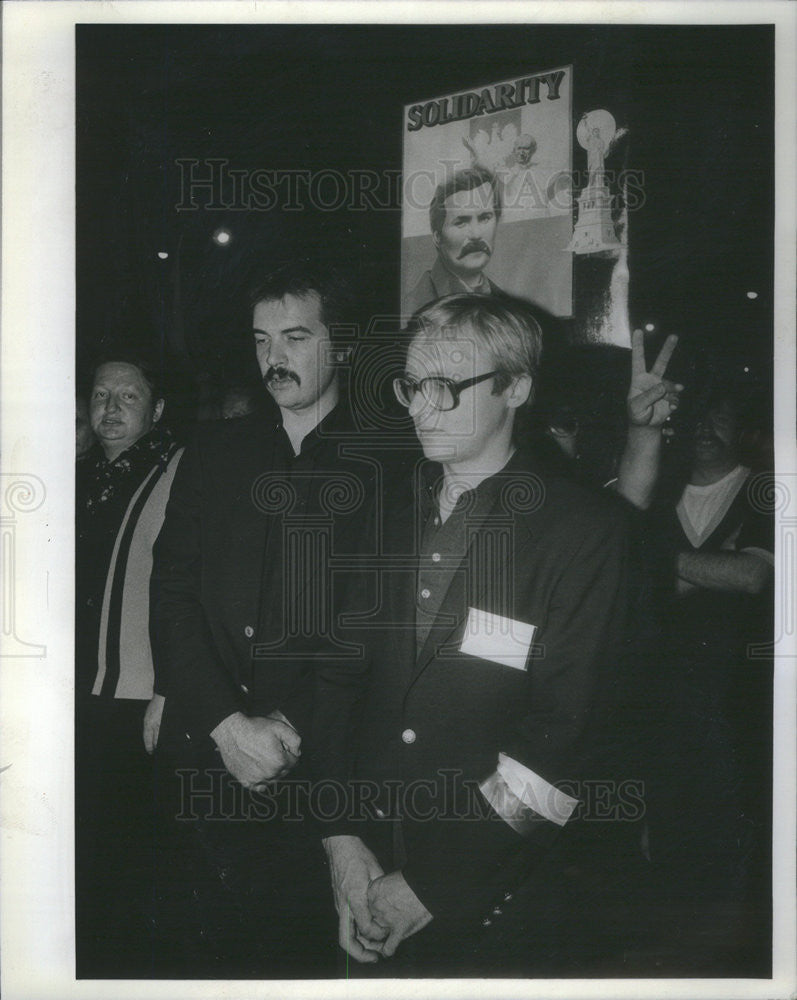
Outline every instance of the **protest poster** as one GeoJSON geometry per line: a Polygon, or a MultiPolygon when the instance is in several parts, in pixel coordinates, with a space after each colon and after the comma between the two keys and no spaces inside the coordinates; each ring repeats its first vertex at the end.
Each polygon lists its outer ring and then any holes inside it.
{"type": "Polygon", "coordinates": [[[532,302],[558,317],[572,315],[572,255],[569,249],[572,233],[572,66],[530,72],[526,75],[418,101],[403,107],[403,197],[401,262],[402,314],[409,315],[432,298],[475,287],[486,292],[499,290],[532,302]],[[480,178],[493,178],[495,193],[487,207],[476,204],[472,213],[467,205],[469,189],[478,200],[479,185],[461,188],[480,178]],[[443,232],[429,211],[436,199],[445,203],[451,196],[469,210],[454,217],[453,209],[437,219],[448,222],[443,232]]]}

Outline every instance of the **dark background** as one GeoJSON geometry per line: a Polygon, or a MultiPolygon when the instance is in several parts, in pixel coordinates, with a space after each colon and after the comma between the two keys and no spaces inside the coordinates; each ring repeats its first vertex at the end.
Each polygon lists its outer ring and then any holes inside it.
{"type": "MultiPolygon", "coordinates": [[[[654,339],[672,331],[681,334],[680,366],[695,371],[696,359],[712,357],[771,397],[773,297],[773,106],[774,28],[766,26],[693,27],[513,26],[134,26],[78,25],[77,34],[77,326],[79,375],[102,344],[127,338],[159,353],[163,365],[188,381],[234,375],[249,363],[247,289],[253,267],[277,262],[312,244],[354,262],[364,282],[363,316],[398,309],[400,206],[396,193],[386,209],[318,211],[307,204],[300,210],[233,211],[207,208],[207,194],[197,194],[198,209],[179,212],[181,172],[175,160],[224,158],[233,169],[374,171],[385,178],[401,169],[403,104],[567,64],[574,65],[574,126],[583,111],[605,106],[629,132],[624,165],[644,175],[644,204],[629,215],[631,325],[656,323],[654,339]],[[221,248],[210,238],[220,225],[231,230],[233,241],[221,248]]],[[[591,261],[576,262],[576,310],[589,272],[591,261]]],[[[574,141],[574,170],[584,170],[586,154],[574,141]]]]}

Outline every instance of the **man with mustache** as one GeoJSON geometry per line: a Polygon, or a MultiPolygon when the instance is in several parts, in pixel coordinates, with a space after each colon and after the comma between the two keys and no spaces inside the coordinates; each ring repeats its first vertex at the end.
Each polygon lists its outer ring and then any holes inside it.
{"type": "Polygon", "coordinates": [[[492,255],[502,207],[497,177],[490,171],[478,165],[458,172],[437,186],[429,211],[431,232],[437,252],[437,259],[431,269],[424,272],[410,294],[406,311],[411,314],[437,298],[454,293],[501,294],[501,290],[483,273],[492,255]]]}
{"type": "MultiPolygon", "coordinates": [[[[664,865],[668,896],[664,913],[679,912],[679,934],[684,942],[703,940],[710,933],[716,961],[736,963],[739,939],[753,940],[758,927],[765,926],[770,890],[771,811],[772,661],[768,649],[773,632],[774,490],[770,472],[752,472],[748,460],[765,465],[765,455],[745,454],[744,431],[750,444],[750,418],[738,388],[724,386],[715,388],[699,408],[691,437],[686,486],[665,473],[652,509],[652,526],[658,522],[673,571],[673,593],[663,615],[668,625],[666,650],[668,697],[663,718],[669,730],[666,741],[674,758],[662,780],[662,822],[652,827],[651,849],[655,859],[664,865]]],[[[700,963],[707,961],[704,945],[686,957],[700,963]]]]}
{"type": "Polygon", "coordinates": [[[330,610],[335,579],[326,560],[359,550],[366,504],[374,497],[375,463],[346,455],[343,446],[357,439],[341,382],[341,364],[350,351],[335,344],[342,324],[353,322],[353,299],[347,281],[332,267],[299,260],[266,275],[252,293],[254,349],[265,385],[276,406],[235,419],[201,424],[174,489],[156,549],[152,588],[152,632],[169,693],[159,749],[168,754],[177,778],[173,808],[193,842],[185,913],[198,927],[187,953],[195,975],[219,973],[229,978],[331,975],[334,970],[334,938],[324,923],[334,915],[325,890],[321,848],[299,817],[308,812],[288,794],[300,794],[312,700],[313,659],[323,645],[336,645],[330,610]]]}
{"type": "Polygon", "coordinates": [[[750,477],[750,469],[741,463],[739,449],[740,424],[738,403],[731,394],[719,392],[706,406],[697,423],[693,440],[692,466],[688,482],[675,510],[684,537],[677,564],[680,592],[687,593],[695,588],[750,594],[759,594],[769,581],[773,562],[771,528],[766,518],[755,518],[744,489],[750,477]],[[752,536],[753,524],[764,533],[752,536]]]}

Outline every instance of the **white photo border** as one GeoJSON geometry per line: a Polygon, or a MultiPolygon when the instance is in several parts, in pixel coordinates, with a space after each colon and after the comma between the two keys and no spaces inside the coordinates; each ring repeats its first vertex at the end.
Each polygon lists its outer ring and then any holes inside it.
{"type": "MultiPolygon", "coordinates": [[[[787,2],[639,3],[611,2],[382,2],[241,2],[237,0],[127,0],[115,3],[11,0],[3,5],[2,290],[2,447],[4,616],[0,668],[2,817],[0,922],[3,995],[9,1000],[91,998],[283,997],[367,998],[374,995],[465,998],[485,995],[482,981],[125,981],[74,980],[73,754],[73,555],[75,234],[75,25],[81,23],[133,24],[200,23],[440,23],[653,24],[776,24],[775,398],[777,471],[792,500],[778,515],[776,637],[793,627],[793,610],[785,604],[793,593],[797,528],[797,464],[795,460],[795,65],[797,8],[787,2]]],[[[728,997],[775,998],[791,996],[797,988],[795,957],[795,732],[795,637],[785,634],[777,642],[775,662],[775,912],[772,980],[696,979],[490,980],[491,1000],[520,997],[728,997]]]]}

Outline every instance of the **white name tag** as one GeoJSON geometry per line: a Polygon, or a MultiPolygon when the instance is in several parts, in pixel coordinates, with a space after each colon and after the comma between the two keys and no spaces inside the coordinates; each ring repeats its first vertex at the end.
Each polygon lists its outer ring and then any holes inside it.
{"type": "Polygon", "coordinates": [[[460,649],[464,653],[492,661],[521,670],[527,669],[527,661],[536,626],[476,609],[470,608],[460,649]]]}

